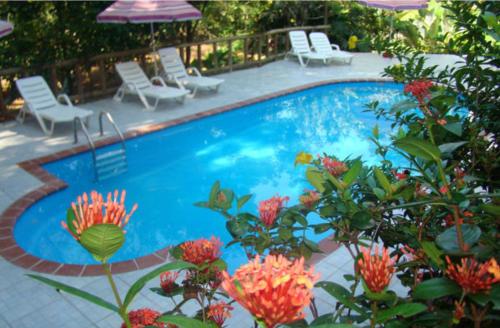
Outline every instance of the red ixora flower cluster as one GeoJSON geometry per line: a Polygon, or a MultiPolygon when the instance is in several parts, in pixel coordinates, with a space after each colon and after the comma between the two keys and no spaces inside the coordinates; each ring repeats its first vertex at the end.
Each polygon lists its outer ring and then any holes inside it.
{"type": "Polygon", "coordinates": [[[382,292],[389,284],[393,274],[395,271],[394,265],[397,260],[397,257],[390,258],[388,249],[382,247],[381,255],[379,255],[379,247],[375,246],[375,254],[371,255],[370,253],[370,249],[361,247],[362,256],[357,262],[359,270],[369,290],[375,293],[382,292]]]}
{"type": "MultiPolygon", "coordinates": [[[[160,322],[155,322],[161,315],[161,313],[151,309],[147,308],[142,308],[144,309],[139,309],[134,311],[130,311],[128,314],[129,319],[132,328],[156,327],[160,327],[161,328],[165,327],[165,324],[160,322]]],[[[120,328],[126,328],[126,324],[124,322],[120,328]]]]}
{"type": "Polygon", "coordinates": [[[266,200],[259,202],[259,215],[261,220],[266,227],[270,228],[274,223],[280,211],[285,205],[289,198],[290,197],[281,197],[278,195],[266,200]]]}
{"type": "Polygon", "coordinates": [[[471,293],[473,294],[481,292],[489,292],[492,285],[500,281],[500,275],[498,272],[498,265],[495,259],[491,259],[483,263],[478,262],[472,258],[462,258],[460,264],[453,264],[447,255],[446,260],[448,266],[446,272],[447,275],[459,285],[461,286],[465,293],[471,293]]]}
{"type": "Polygon", "coordinates": [[[124,189],[121,193],[120,200],[118,203],[119,190],[115,190],[114,195],[108,193],[106,203],[103,199],[103,196],[95,191],[90,192],[90,204],[87,192],[77,198],[77,204],[72,203],[71,206],[75,216],[75,220],[71,224],[76,232],[76,235],[63,220],[61,224],[76,240],[80,240],[80,235],[87,229],[94,225],[103,224],[114,224],[121,228],[123,228],[128,222],[130,218],[137,208],[138,204],[135,204],[129,214],[126,213],[124,202],[125,202],[126,191],[124,189]]]}
{"type": "Polygon", "coordinates": [[[168,294],[172,293],[176,288],[177,287],[176,282],[176,280],[179,276],[179,272],[175,271],[165,271],[167,272],[163,272],[160,276],[160,285],[163,291],[168,294]]]}
{"type": "Polygon", "coordinates": [[[226,319],[231,317],[231,315],[230,311],[234,308],[223,301],[219,301],[221,302],[214,303],[209,306],[207,314],[207,317],[216,324],[219,328],[223,327],[223,325],[226,319]]]}
{"type": "Polygon", "coordinates": [[[222,244],[219,238],[212,237],[210,240],[203,238],[197,240],[184,242],[180,247],[183,251],[182,258],[185,261],[196,265],[212,263],[221,257],[220,248],[222,244]]]}
{"type": "Polygon", "coordinates": [[[416,98],[419,103],[419,104],[423,104],[427,101],[430,96],[430,89],[433,85],[432,81],[423,79],[421,80],[416,80],[405,85],[404,88],[404,92],[406,93],[410,93],[416,98]]]}
{"type": "Polygon", "coordinates": [[[309,209],[313,208],[314,205],[318,202],[320,198],[320,194],[316,191],[310,190],[305,189],[304,192],[299,198],[300,203],[309,209]]]}
{"type": "Polygon", "coordinates": [[[332,175],[336,177],[338,177],[344,173],[348,171],[348,168],[344,162],[335,160],[328,157],[322,157],[321,160],[322,164],[327,171],[332,175]]]}
{"type": "Polygon", "coordinates": [[[223,272],[224,278],[222,287],[228,294],[257,318],[265,322],[267,328],[273,328],[280,324],[289,323],[304,318],[303,309],[309,305],[313,296],[312,289],[315,283],[319,278],[319,274],[314,273],[314,268],[305,269],[303,258],[292,262],[282,256],[268,255],[262,263],[258,254],[255,259],[237,269],[231,278],[227,272],[223,272]]]}

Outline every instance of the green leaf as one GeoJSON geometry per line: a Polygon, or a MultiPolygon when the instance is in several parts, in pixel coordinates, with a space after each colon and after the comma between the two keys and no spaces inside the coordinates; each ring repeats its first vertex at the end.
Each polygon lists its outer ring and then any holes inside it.
{"type": "Polygon", "coordinates": [[[118,307],[110,303],[99,297],[82,290],[73,287],[56,281],[42,276],[31,274],[26,274],[31,278],[39,281],[54,288],[59,291],[63,291],[67,293],[81,298],[87,301],[107,309],[114,312],[119,313],[118,307]]]}
{"type": "Polygon", "coordinates": [[[384,199],[386,194],[385,194],[384,190],[381,189],[377,187],[376,187],[372,189],[374,193],[379,200],[383,200],[384,199]]]}
{"type": "MultiPolygon", "coordinates": [[[[448,252],[455,253],[461,251],[458,243],[457,238],[456,227],[454,226],[449,228],[442,233],[437,236],[436,241],[437,245],[444,250],[448,252]]],[[[474,245],[479,239],[481,235],[481,230],[477,225],[462,224],[462,232],[464,243],[470,247],[474,245]]]]}
{"type": "Polygon", "coordinates": [[[312,251],[318,253],[322,253],[322,252],[317,243],[310,240],[306,238],[304,238],[304,243],[307,247],[308,248],[312,251]]]}
{"type": "Polygon", "coordinates": [[[371,220],[371,216],[369,212],[365,211],[358,211],[352,216],[351,223],[352,226],[360,230],[365,230],[373,227],[375,223],[371,220]]]}
{"type": "Polygon", "coordinates": [[[91,253],[96,260],[100,262],[105,262],[119,250],[125,241],[125,237],[122,229],[116,225],[112,224],[98,224],[90,227],[83,232],[80,236],[80,243],[87,251],[91,253]]]}
{"type": "Polygon", "coordinates": [[[376,316],[376,323],[382,323],[396,316],[402,316],[406,318],[410,317],[427,310],[427,306],[423,304],[419,303],[408,303],[404,304],[401,304],[391,308],[378,312],[376,316]]]}
{"type": "Polygon", "coordinates": [[[252,196],[253,195],[249,194],[241,197],[237,200],[237,209],[240,210],[248,200],[250,200],[252,196]]]}
{"type": "Polygon", "coordinates": [[[493,309],[495,310],[499,310],[500,308],[500,284],[495,284],[492,288],[489,293],[487,293],[467,294],[467,297],[471,299],[478,304],[484,307],[489,302],[493,303],[493,309]]]}
{"type": "Polygon", "coordinates": [[[340,303],[364,316],[368,316],[366,312],[363,308],[359,306],[353,301],[353,297],[347,289],[340,285],[332,282],[323,281],[316,284],[316,287],[322,288],[324,290],[329,294],[339,301],[340,303]]]}
{"type": "Polygon", "coordinates": [[[490,214],[500,216],[500,206],[491,204],[483,204],[479,206],[482,209],[486,212],[490,214]]]}
{"type": "Polygon", "coordinates": [[[278,233],[279,237],[284,240],[286,241],[292,238],[293,235],[291,229],[287,228],[281,228],[278,233]]]}
{"type": "Polygon", "coordinates": [[[158,323],[159,322],[175,324],[181,328],[209,328],[218,327],[214,324],[216,323],[209,322],[205,323],[199,320],[192,318],[184,316],[176,315],[164,315],[157,319],[158,323]]]}
{"type": "Polygon", "coordinates": [[[131,286],[126,295],[124,300],[123,305],[125,309],[128,307],[135,297],[142,289],[146,284],[149,281],[155,278],[165,271],[179,270],[186,269],[193,269],[197,267],[190,263],[182,261],[177,261],[175,262],[167,263],[157,268],[143,276],[139,279],[131,286]]]}
{"type": "Polygon", "coordinates": [[[68,208],[66,218],[68,228],[76,237],[78,234],[75,227],[73,223],[74,222],[76,221],[75,215],[73,210],[70,206],[70,208],[68,208]]]}
{"type": "Polygon", "coordinates": [[[376,178],[381,187],[385,190],[387,194],[391,194],[392,192],[391,184],[390,183],[388,179],[385,175],[383,171],[377,167],[374,167],[373,169],[376,178]]]}
{"type": "Polygon", "coordinates": [[[352,165],[348,172],[347,171],[343,177],[343,181],[349,186],[350,185],[356,180],[360,173],[362,168],[362,163],[359,159],[352,164],[352,165]]]}
{"type": "Polygon", "coordinates": [[[327,172],[325,172],[326,175],[328,179],[337,189],[341,191],[345,189],[346,186],[338,179],[331,174],[327,172]]]}
{"type": "Polygon", "coordinates": [[[350,324],[335,323],[333,324],[326,324],[312,325],[308,327],[315,328],[353,328],[354,326],[350,324]]]}
{"type": "Polygon", "coordinates": [[[210,192],[209,196],[208,205],[211,209],[212,208],[215,206],[217,198],[217,196],[220,190],[220,182],[218,181],[216,181],[213,185],[210,192]]]}
{"type": "Polygon", "coordinates": [[[324,185],[323,187],[324,180],[321,173],[317,170],[311,167],[308,167],[305,174],[307,179],[312,186],[322,194],[325,190],[324,185]]]}
{"type": "Polygon", "coordinates": [[[451,154],[454,151],[460,147],[468,143],[465,141],[460,141],[462,142],[457,142],[442,144],[439,146],[439,150],[440,150],[442,154],[447,155],[451,154]]]}
{"type": "Polygon", "coordinates": [[[428,300],[432,300],[440,298],[445,296],[456,295],[460,295],[462,289],[454,282],[446,278],[432,278],[434,279],[427,280],[417,285],[413,292],[413,296],[415,299],[428,300]]]}
{"type": "Polygon", "coordinates": [[[397,296],[394,292],[385,290],[381,292],[376,293],[371,291],[366,284],[364,280],[362,282],[363,289],[367,298],[371,300],[378,301],[393,302],[397,300],[397,296]]]}
{"type": "Polygon", "coordinates": [[[441,156],[440,149],[431,143],[417,138],[411,137],[405,137],[407,138],[400,139],[394,142],[394,145],[412,155],[425,160],[430,160],[439,161],[441,156]]]}
{"type": "Polygon", "coordinates": [[[455,122],[451,123],[447,123],[447,124],[443,126],[443,128],[454,134],[458,136],[462,136],[462,123],[460,122],[455,122]]]}
{"type": "Polygon", "coordinates": [[[443,254],[436,246],[434,242],[426,241],[424,241],[420,243],[422,248],[424,252],[431,260],[434,263],[439,267],[443,267],[444,263],[444,261],[440,258],[443,254]]]}
{"type": "Polygon", "coordinates": [[[226,222],[226,227],[233,237],[239,237],[247,233],[250,226],[247,222],[243,220],[232,219],[226,222]]]}

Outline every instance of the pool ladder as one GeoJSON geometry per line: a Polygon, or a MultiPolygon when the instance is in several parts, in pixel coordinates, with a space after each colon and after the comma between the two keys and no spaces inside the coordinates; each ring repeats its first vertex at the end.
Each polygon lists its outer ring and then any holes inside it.
{"type": "Polygon", "coordinates": [[[101,181],[118,175],[127,171],[128,167],[125,142],[123,135],[113,119],[110,113],[102,110],[99,115],[99,120],[100,136],[104,136],[103,127],[103,116],[107,119],[114,129],[120,140],[121,146],[119,149],[112,150],[104,152],[98,154],[96,150],[95,144],[84,122],[79,118],[75,116],[74,123],[74,144],[78,143],[78,125],[80,126],[87,139],[89,146],[91,150],[94,167],[95,181],[101,181]]]}

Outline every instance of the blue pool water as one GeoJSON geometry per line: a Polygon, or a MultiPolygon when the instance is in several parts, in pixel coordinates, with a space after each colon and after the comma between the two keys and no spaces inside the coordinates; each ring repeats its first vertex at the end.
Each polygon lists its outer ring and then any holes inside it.
{"type": "MultiPolygon", "coordinates": [[[[258,202],[276,194],[287,195],[291,198],[290,204],[296,203],[298,197],[308,185],[304,177],[304,167],[294,167],[295,156],[300,151],[306,151],[316,155],[325,152],[341,158],[361,155],[367,164],[374,164],[381,159],[374,154],[374,147],[368,139],[374,126],[378,123],[381,136],[387,136],[390,128],[388,122],[377,120],[371,112],[364,112],[365,104],[375,100],[387,107],[403,98],[402,85],[391,83],[373,83],[363,82],[327,85],[277,98],[218,115],[180,125],[126,141],[129,166],[128,173],[98,183],[94,182],[91,153],[84,153],[44,165],[45,169],[68,183],[69,187],[46,197],[29,208],[17,222],[14,233],[18,244],[29,253],[44,259],[73,264],[96,263],[60,225],[70,203],[85,191],[96,190],[103,193],[117,189],[127,189],[127,208],[138,202],[139,208],[128,225],[125,246],[112,258],[112,262],[130,259],[149,254],[166,246],[201,237],[219,236],[226,244],[231,238],[224,228],[225,220],[211,211],[193,206],[194,202],[207,199],[213,181],[220,180],[223,186],[233,189],[239,196],[249,193],[255,195],[244,209],[255,212],[258,202]]],[[[244,253],[236,245],[223,250],[225,259],[233,269],[245,261],[244,253]]],[[[322,238],[311,233],[311,238],[317,240],[322,238]]]]}

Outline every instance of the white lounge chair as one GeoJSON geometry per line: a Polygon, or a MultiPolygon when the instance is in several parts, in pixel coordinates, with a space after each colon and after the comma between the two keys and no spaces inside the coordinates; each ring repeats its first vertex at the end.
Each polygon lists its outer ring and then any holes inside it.
{"type": "Polygon", "coordinates": [[[36,118],[45,134],[49,136],[53,134],[55,123],[72,122],[77,117],[84,121],[88,125],[90,117],[94,112],[73,106],[69,98],[66,94],[61,94],[56,98],[51,90],[42,76],[34,76],[32,77],[17,79],[16,85],[20,93],[24,100],[24,104],[19,113],[17,119],[20,123],[24,123],[26,114],[31,114],[36,118]],[[44,121],[49,121],[51,124],[49,129],[44,121]],[[60,104],[62,100],[67,104],[60,104]]]}
{"type": "Polygon", "coordinates": [[[340,60],[346,63],[351,64],[353,57],[351,53],[344,51],[340,50],[339,46],[335,44],[331,44],[326,34],[321,32],[312,32],[309,36],[312,45],[315,51],[319,54],[321,54],[330,58],[340,60]]]}
{"type": "Polygon", "coordinates": [[[331,57],[322,53],[319,53],[311,50],[307,36],[304,31],[300,30],[300,31],[289,31],[289,37],[291,44],[291,50],[287,53],[286,57],[290,56],[297,56],[300,63],[303,67],[307,66],[311,60],[316,60],[321,61],[326,64],[331,60],[331,57]]]}
{"type": "Polygon", "coordinates": [[[155,110],[160,100],[173,99],[181,103],[185,100],[186,95],[188,95],[189,91],[183,88],[178,88],[168,87],[162,77],[156,76],[149,80],[145,73],[136,62],[115,63],[116,69],[123,83],[117,91],[114,97],[115,101],[121,101],[126,93],[130,94],[137,95],[147,110],[155,110]],[[155,102],[153,106],[150,105],[147,98],[153,98],[155,102]],[[154,85],[153,82],[157,82],[162,85],[154,85]]]}
{"type": "Polygon", "coordinates": [[[191,96],[194,97],[197,91],[200,89],[212,90],[217,91],[219,87],[225,80],[202,76],[198,69],[195,67],[190,67],[186,70],[181,58],[174,47],[160,49],[158,52],[165,74],[165,75],[168,82],[175,82],[177,85],[185,87],[192,90],[191,96]],[[189,75],[187,70],[190,70],[196,74],[196,76],[189,75]]]}

